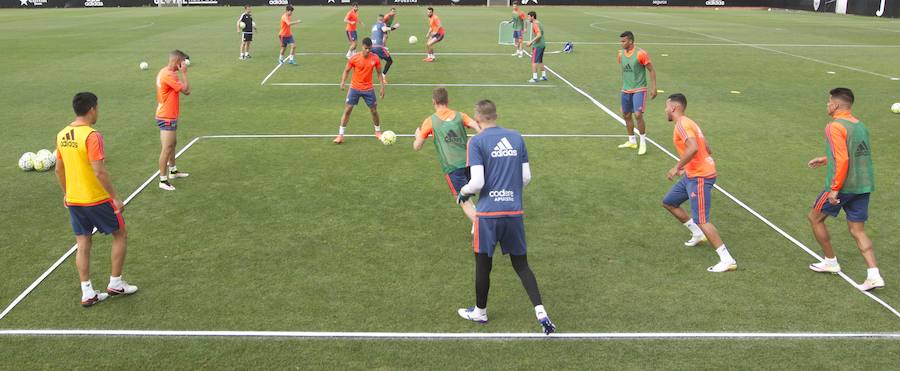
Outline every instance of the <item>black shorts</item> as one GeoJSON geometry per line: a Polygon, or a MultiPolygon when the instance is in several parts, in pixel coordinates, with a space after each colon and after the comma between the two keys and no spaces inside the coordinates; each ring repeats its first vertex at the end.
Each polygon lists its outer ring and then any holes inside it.
{"type": "Polygon", "coordinates": [[[242,32],[243,37],[242,38],[244,42],[251,42],[253,38],[253,33],[251,32],[242,32]]]}

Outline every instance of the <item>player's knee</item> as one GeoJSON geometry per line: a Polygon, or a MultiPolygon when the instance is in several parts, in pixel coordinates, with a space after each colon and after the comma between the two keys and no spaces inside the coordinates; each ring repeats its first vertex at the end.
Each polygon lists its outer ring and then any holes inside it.
{"type": "Polygon", "coordinates": [[[643,113],[641,112],[635,112],[634,111],[633,116],[636,120],[641,120],[643,116],[643,113]]]}
{"type": "Polygon", "coordinates": [[[633,115],[631,112],[623,112],[623,117],[625,120],[629,120],[632,119],[633,115]]]}
{"type": "Polygon", "coordinates": [[[678,206],[669,204],[664,201],[662,202],[661,203],[662,207],[667,210],[672,210],[678,207],[678,206]]]}
{"type": "Polygon", "coordinates": [[[127,239],[128,233],[126,226],[123,225],[113,233],[114,238],[123,239],[127,239]]]}

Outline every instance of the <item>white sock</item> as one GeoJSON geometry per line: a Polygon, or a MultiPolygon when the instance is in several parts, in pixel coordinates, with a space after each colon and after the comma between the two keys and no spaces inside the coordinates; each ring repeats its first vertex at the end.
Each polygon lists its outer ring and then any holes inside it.
{"type": "Polygon", "coordinates": [[[542,77],[546,77],[546,71],[544,71],[546,70],[542,71],[542,77]]]}
{"type": "Polygon", "coordinates": [[[82,294],[83,292],[82,298],[84,299],[88,299],[93,298],[96,294],[95,290],[93,289],[92,284],[90,280],[86,281],[82,281],[81,284],[82,294]]]}
{"type": "Polygon", "coordinates": [[[172,172],[177,172],[177,166],[176,166],[172,165],[174,166],[169,166],[169,170],[170,174],[172,172]]]}
{"type": "Polygon", "coordinates": [[[704,235],[702,231],[699,227],[693,220],[694,219],[690,219],[686,222],[682,224],[689,229],[694,236],[704,235]]]}
{"type": "Polygon", "coordinates": [[[339,129],[339,135],[344,135],[345,131],[345,127],[344,126],[340,126],[339,129]]]}
{"type": "Polygon", "coordinates": [[[108,287],[118,287],[122,286],[122,277],[120,276],[116,277],[110,276],[110,281],[108,287]]]}
{"type": "Polygon", "coordinates": [[[538,74],[536,72],[534,73],[533,74],[533,79],[537,80],[536,79],[538,78],[538,74]]]}
{"type": "Polygon", "coordinates": [[[287,58],[291,61],[295,60],[294,59],[294,55],[293,54],[291,55],[287,58]]]}
{"type": "Polygon", "coordinates": [[[720,247],[716,249],[716,253],[720,256],[720,261],[725,262],[733,262],[735,261],[728,251],[726,246],[724,244],[720,246],[720,247]]]}
{"type": "Polygon", "coordinates": [[[167,182],[168,180],[168,176],[160,176],[159,178],[160,182],[167,182]]]}
{"type": "Polygon", "coordinates": [[[837,257],[831,258],[824,257],[824,262],[827,264],[833,265],[837,265],[838,264],[837,257]]]}
{"type": "Polygon", "coordinates": [[[640,134],[640,140],[643,144],[645,142],[646,138],[646,134],[640,134]]]}
{"type": "Polygon", "coordinates": [[[634,135],[629,135],[628,138],[629,143],[635,144],[636,143],[636,139],[634,135]]]}
{"type": "Polygon", "coordinates": [[[486,308],[479,308],[476,306],[475,305],[473,312],[475,315],[480,316],[486,316],[486,308]]]}
{"type": "Polygon", "coordinates": [[[867,279],[877,279],[881,277],[880,274],[879,270],[876,266],[876,268],[868,268],[867,271],[867,279]]]}
{"type": "Polygon", "coordinates": [[[535,313],[538,320],[542,319],[547,317],[547,314],[545,310],[543,305],[539,305],[534,307],[535,313]]]}
{"type": "Polygon", "coordinates": [[[380,125],[374,125],[374,128],[376,132],[381,132],[381,129],[380,125]]]}

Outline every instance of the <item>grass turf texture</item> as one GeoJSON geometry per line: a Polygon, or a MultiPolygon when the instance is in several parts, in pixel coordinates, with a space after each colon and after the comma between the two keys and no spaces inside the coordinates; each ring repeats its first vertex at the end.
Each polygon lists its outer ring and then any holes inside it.
{"type": "MultiPolygon", "coordinates": [[[[413,154],[408,137],[387,148],[368,138],[353,138],[337,149],[325,139],[237,139],[200,141],[178,163],[193,175],[167,194],[150,187],[125,209],[131,238],[125,275],[143,290],[84,311],[79,306],[74,262],[67,262],[0,323],[0,328],[70,328],[232,330],[492,332],[537,332],[526,297],[506,258],[495,259],[488,326],[474,326],[457,319],[454,310],[473,302],[469,227],[451,200],[430,147],[413,154]]],[[[3,71],[7,141],[0,144],[10,166],[0,168],[0,201],[9,212],[0,214],[0,255],[11,269],[0,284],[0,303],[8,303],[73,242],[53,173],[22,173],[12,165],[21,152],[53,147],[52,136],[71,119],[70,96],[88,89],[100,95],[100,122],[114,183],[124,198],[153,171],[158,153],[153,81],[169,49],[182,48],[193,57],[189,75],[195,92],[182,100],[181,143],[197,135],[235,133],[335,133],[344,95],[337,87],[259,86],[275,64],[278,7],[254,9],[258,27],[250,61],[237,61],[236,8],[0,11],[0,47],[8,52],[3,71]],[[139,71],[138,62],[149,61],[151,71],[139,71]]],[[[621,140],[530,138],[528,142],[535,179],[527,192],[527,229],[532,263],[553,320],[566,332],[723,331],[900,331],[898,319],[836,277],[808,272],[810,257],[717,192],[712,217],[741,267],[734,274],[710,275],[703,269],[716,261],[708,247],[683,249],[687,233],[658,204],[670,185],[663,177],[672,160],[653,148],[644,158],[614,147],[621,140]]],[[[857,93],[855,112],[872,131],[877,181],[868,226],[887,283],[899,282],[897,236],[891,233],[900,220],[891,191],[897,184],[897,117],[889,112],[899,81],[745,46],[655,45],[651,43],[758,43],[771,44],[890,45],[900,24],[888,20],[781,12],[592,8],[537,8],[549,41],[576,41],[575,54],[545,56],[549,66],[614,110],[618,107],[619,70],[614,61],[619,32],[632,29],[657,66],[663,96],[679,90],[689,97],[689,113],[703,128],[718,164],[720,184],[818,252],[803,216],[823,185],[823,172],[805,169],[806,160],[823,153],[824,105],[828,88],[847,85],[857,93]],[[821,33],[821,29],[838,25],[840,33],[821,33]],[[577,41],[610,42],[605,45],[581,44],[577,41]]],[[[609,367],[682,367],[702,365],[710,346],[743,355],[730,368],[786,363],[800,349],[809,349],[808,362],[879,367],[896,342],[780,341],[651,341],[596,343],[485,342],[522,353],[500,356],[496,366],[592,367],[598,359],[591,352],[620,352],[634,356],[605,358],[609,367]],[[861,351],[838,356],[826,350],[847,345],[861,351]],[[572,363],[542,364],[546,352],[572,363]],[[758,360],[748,356],[752,347],[774,355],[758,360]],[[862,352],[871,346],[885,348],[885,352],[862,352]]],[[[509,17],[507,8],[437,8],[449,35],[437,48],[438,63],[422,64],[419,56],[396,55],[390,83],[522,83],[531,76],[528,61],[505,56],[441,56],[441,52],[512,52],[495,44],[497,23],[509,17]]],[[[476,99],[489,98],[497,101],[502,124],[526,133],[620,134],[619,124],[551,75],[550,88],[451,88],[451,106],[469,112],[476,99]]],[[[494,357],[461,342],[370,341],[302,341],[303,347],[333,349],[352,366],[467,366],[469,361],[445,355],[466,353],[483,362],[494,357]]],[[[297,343],[288,340],[130,339],[124,343],[175,357],[170,366],[246,367],[266,365],[223,351],[224,362],[198,356],[210,347],[288,350],[297,343]]],[[[340,22],[345,8],[296,8],[298,52],[343,52],[346,47],[340,22]]],[[[899,48],[765,47],[896,77],[899,48]]],[[[430,87],[390,87],[379,105],[384,128],[408,134],[430,113],[430,87]]],[[[22,367],[63,366],[82,342],[99,346],[112,340],[71,338],[0,339],[22,367]],[[35,357],[49,347],[54,357],[35,357]]],[[[299,55],[299,67],[283,66],[267,83],[337,82],[345,60],[339,55],[299,55]]],[[[424,46],[406,44],[407,35],[424,33],[426,21],[417,8],[402,7],[398,19],[403,26],[389,41],[392,52],[420,52],[424,46]]],[[[845,272],[861,281],[865,267],[840,218],[829,223],[845,272]]],[[[660,98],[648,104],[649,135],[672,149],[660,98]]],[[[109,237],[97,237],[93,253],[93,284],[102,288],[108,274],[109,237]]],[[[356,108],[348,133],[372,132],[365,106],[356,108]]],[[[897,306],[900,295],[890,286],[876,294],[897,306]]],[[[360,19],[369,25],[381,8],[362,7],[360,19]]]]}

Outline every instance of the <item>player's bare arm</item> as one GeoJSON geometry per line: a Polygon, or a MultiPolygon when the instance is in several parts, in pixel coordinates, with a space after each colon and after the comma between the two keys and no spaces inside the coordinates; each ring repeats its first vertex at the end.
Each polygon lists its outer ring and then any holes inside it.
{"type": "Polygon", "coordinates": [[[683,169],[685,165],[691,161],[698,151],[698,146],[696,141],[692,138],[688,138],[685,142],[686,146],[685,150],[681,157],[674,167],[670,169],[667,173],[667,179],[671,180],[679,174],[683,173],[683,169]]]}
{"type": "Polygon", "coordinates": [[[345,83],[348,76],[351,70],[351,66],[347,66],[344,71],[341,78],[340,85],[340,90],[345,90],[345,83]]]}
{"type": "Polygon", "coordinates": [[[64,204],[65,206],[66,183],[65,167],[62,159],[58,157],[55,167],[55,172],[62,191],[64,196],[64,204]]]}
{"type": "Polygon", "coordinates": [[[651,79],[652,84],[651,88],[650,93],[651,100],[656,98],[657,94],[658,94],[655,68],[653,67],[652,63],[647,63],[645,67],[649,72],[649,75],[651,79]]]}
{"type": "Polygon", "coordinates": [[[814,169],[823,166],[827,164],[827,158],[823,156],[824,157],[818,157],[814,158],[808,162],[808,167],[812,169],[814,169]]]}
{"type": "Polygon", "coordinates": [[[181,73],[181,80],[183,84],[182,90],[181,92],[185,95],[190,95],[191,89],[188,79],[187,72],[187,67],[186,62],[182,61],[178,69],[181,73]]]}
{"type": "Polygon", "coordinates": [[[104,160],[90,161],[94,173],[100,183],[113,200],[116,212],[121,212],[124,207],[124,203],[118,198],[115,190],[110,180],[108,172],[105,166],[104,160]]]}

